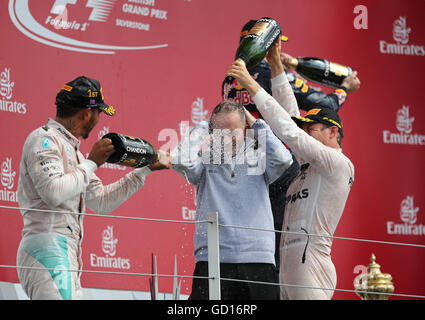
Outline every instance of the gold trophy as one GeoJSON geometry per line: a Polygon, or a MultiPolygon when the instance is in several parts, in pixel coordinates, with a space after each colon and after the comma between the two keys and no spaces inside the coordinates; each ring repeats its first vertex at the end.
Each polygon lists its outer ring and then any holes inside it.
{"type": "Polygon", "coordinates": [[[380,269],[380,265],[376,263],[376,257],[372,252],[371,258],[371,262],[368,267],[368,274],[362,274],[358,275],[355,279],[355,286],[356,294],[363,300],[387,300],[390,294],[394,292],[394,286],[392,282],[392,275],[385,273],[381,273],[380,269]]]}

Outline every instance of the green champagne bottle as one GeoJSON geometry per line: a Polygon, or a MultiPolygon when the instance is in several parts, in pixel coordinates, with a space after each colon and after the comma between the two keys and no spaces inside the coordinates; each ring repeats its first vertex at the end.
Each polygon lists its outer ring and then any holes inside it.
{"type": "Polygon", "coordinates": [[[330,87],[334,88],[338,88],[346,77],[352,74],[353,72],[352,68],[322,59],[311,57],[305,57],[303,58],[293,58],[290,62],[286,64],[287,67],[295,69],[295,71],[308,80],[330,87]]]}
{"type": "Polygon", "coordinates": [[[282,32],[280,26],[277,21],[271,18],[263,17],[257,21],[240,43],[237,49],[235,59],[241,59],[246,65],[248,69],[258,65],[265,57],[271,47],[280,36],[282,32]]]}
{"type": "MultiPolygon", "coordinates": [[[[256,22],[254,26],[250,29],[248,33],[241,41],[236,51],[235,59],[243,62],[248,69],[256,66],[265,58],[269,50],[276,41],[280,38],[282,31],[280,26],[275,19],[264,17],[256,22]]],[[[229,76],[225,81],[233,82],[234,78],[229,76]]]]}
{"type": "Polygon", "coordinates": [[[117,133],[108,133],[101,138],[110,138],[115,148],[115,151],[107,160],[108,163],[114,163],[125,166],[136,168],[144,167],[151,164],[156,160],[157,156],[156,152],[153,146],[148,142],[146,140],[117,133]]]}

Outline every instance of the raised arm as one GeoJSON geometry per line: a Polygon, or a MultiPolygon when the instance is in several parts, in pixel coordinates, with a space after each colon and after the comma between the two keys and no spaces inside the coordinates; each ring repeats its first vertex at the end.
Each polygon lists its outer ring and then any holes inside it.
{"type": "Polygon", "coordinates": [[[281,106],[292,116],[299,116],[300,114],[296,98],[293,89],[286,76],[282,62],[280,57],[281,53],[281,47],[280,43],[276,43],[271,49],[267,55],[267,59],[269,63],[271,68],[272,86],[272,95],[281,106]]]}
{"type": "MultiPolygon", "coordinates": [[[[335,167],[332,163],[335,160],[334,153],[340,151],[326,146],[314,138],[298,127],[296,123],[291,119],[291,115],[283,108],[279,104],[274,97],[271,96],[254,81],[249,75],[244,65],[239,65],[238,62],[234,62],[227,73],[236,78],[251,94],[257,107],[277,137],[291,148],[297,158],[303,160],[320,167],[331,174],[335,167]]],[[[274,79],[280,79],[284,81],[284,72],[282,69],[280,74],[276,75],[274,79]]],[[[291,91],[286,94],[294,96],[291,91]]],[[[282,96],[281,99],[287,99],[287,97],[282,96]]]]}
{"type": "Polygon", "coordinates": [[[157,153],[157,159],[151,165],[141,168],[135,169],[117,181],[108,185],[103,185],[102,181],[94,174],[92,176],[87,190],[87,194],[86,198],[87,202],[87,207],[93,211],[100,214],[107,214],[114,210],[128,199],[140,189],[144,185],[147,175],[156,170],[169,169],[171,166],[171,158],[169,153],[160,149],[157,153]]]}
{"type": "Polygon", "coordinates": [[[284,145],[275,135],[267,124],[262,119],[255,119],[245,108],[245,112],[248,126],[256,132],[253,136],[257,136],[258,146],[258,150],[260,150],[263,156],[262,161],[264,161],[264,171],[266,183],[271,184],[283,174],[283,172],[291,166],[293,162],[292,156],[288,149],[284,145]]]}
{"type": "MultiPolygon", "coordinates": [[[[292,72],[288,71],[286,74],[290,84],[294,92],[298,105],[299,109],[307,111],[319,105],[323,107],[326,107],[338,112],[338,111],[345,102],[348,93],[352,93],[358,89],[360,85],[360,81],[357,76],[358,74],[356,70],[349,76],[345,78],[340,87],[336,89],[331,93],[327,94],[310,86],[302,79],[298,77],[292,72]]],[[[293,58],[291,55],[281,52],[280,55],[281,60],[284,66],[289,66],[293,58]]]]}

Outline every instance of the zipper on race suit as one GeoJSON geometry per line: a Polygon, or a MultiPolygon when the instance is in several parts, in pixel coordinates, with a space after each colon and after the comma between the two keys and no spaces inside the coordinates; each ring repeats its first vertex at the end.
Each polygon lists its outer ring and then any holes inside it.
{"type": "Polygon", "coordinates": [[[305,232],[307,235],[307,240],[303,253],[301,262],[304,264],[306,259],[306,253],[307,247],[309,243],[309,234],[307,230],[303,228],[300,229],[305,232]]]}

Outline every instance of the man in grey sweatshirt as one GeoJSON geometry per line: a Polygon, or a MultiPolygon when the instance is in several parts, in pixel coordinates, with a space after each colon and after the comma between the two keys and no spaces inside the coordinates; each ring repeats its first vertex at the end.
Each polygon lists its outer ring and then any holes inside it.
{"type": "MultiPolygon", "coordinates": [[[[198,124],[182,142],[171,152],[173,169],[182,174],[197,190],[197,220],[206,220],[208,212],[218,212],[219,224],[273,230],[273,219],[269,196],[268,186],[279,177],[292,163],[292,156],[263,120],[255,118],[240,105],[230,101],[225,101],[217,105],[208,122],[204,121],[198,124]]],[[[273,232],[221,226],[219,230],[220,248],[220,268],[222,278],[239,279],[275,283],[275,236],[273,232]]],[[[222,280],[221,285],[222,299],[278,299],[275,286],[222,280]]],[[[208,276],[208,255],[207,224],[197,223],[194,238],[195,271],[193,276],[208,276]]],[[[208,299],[208,279],[194,278],[192,288],[191,299],[208,299]]]]}

